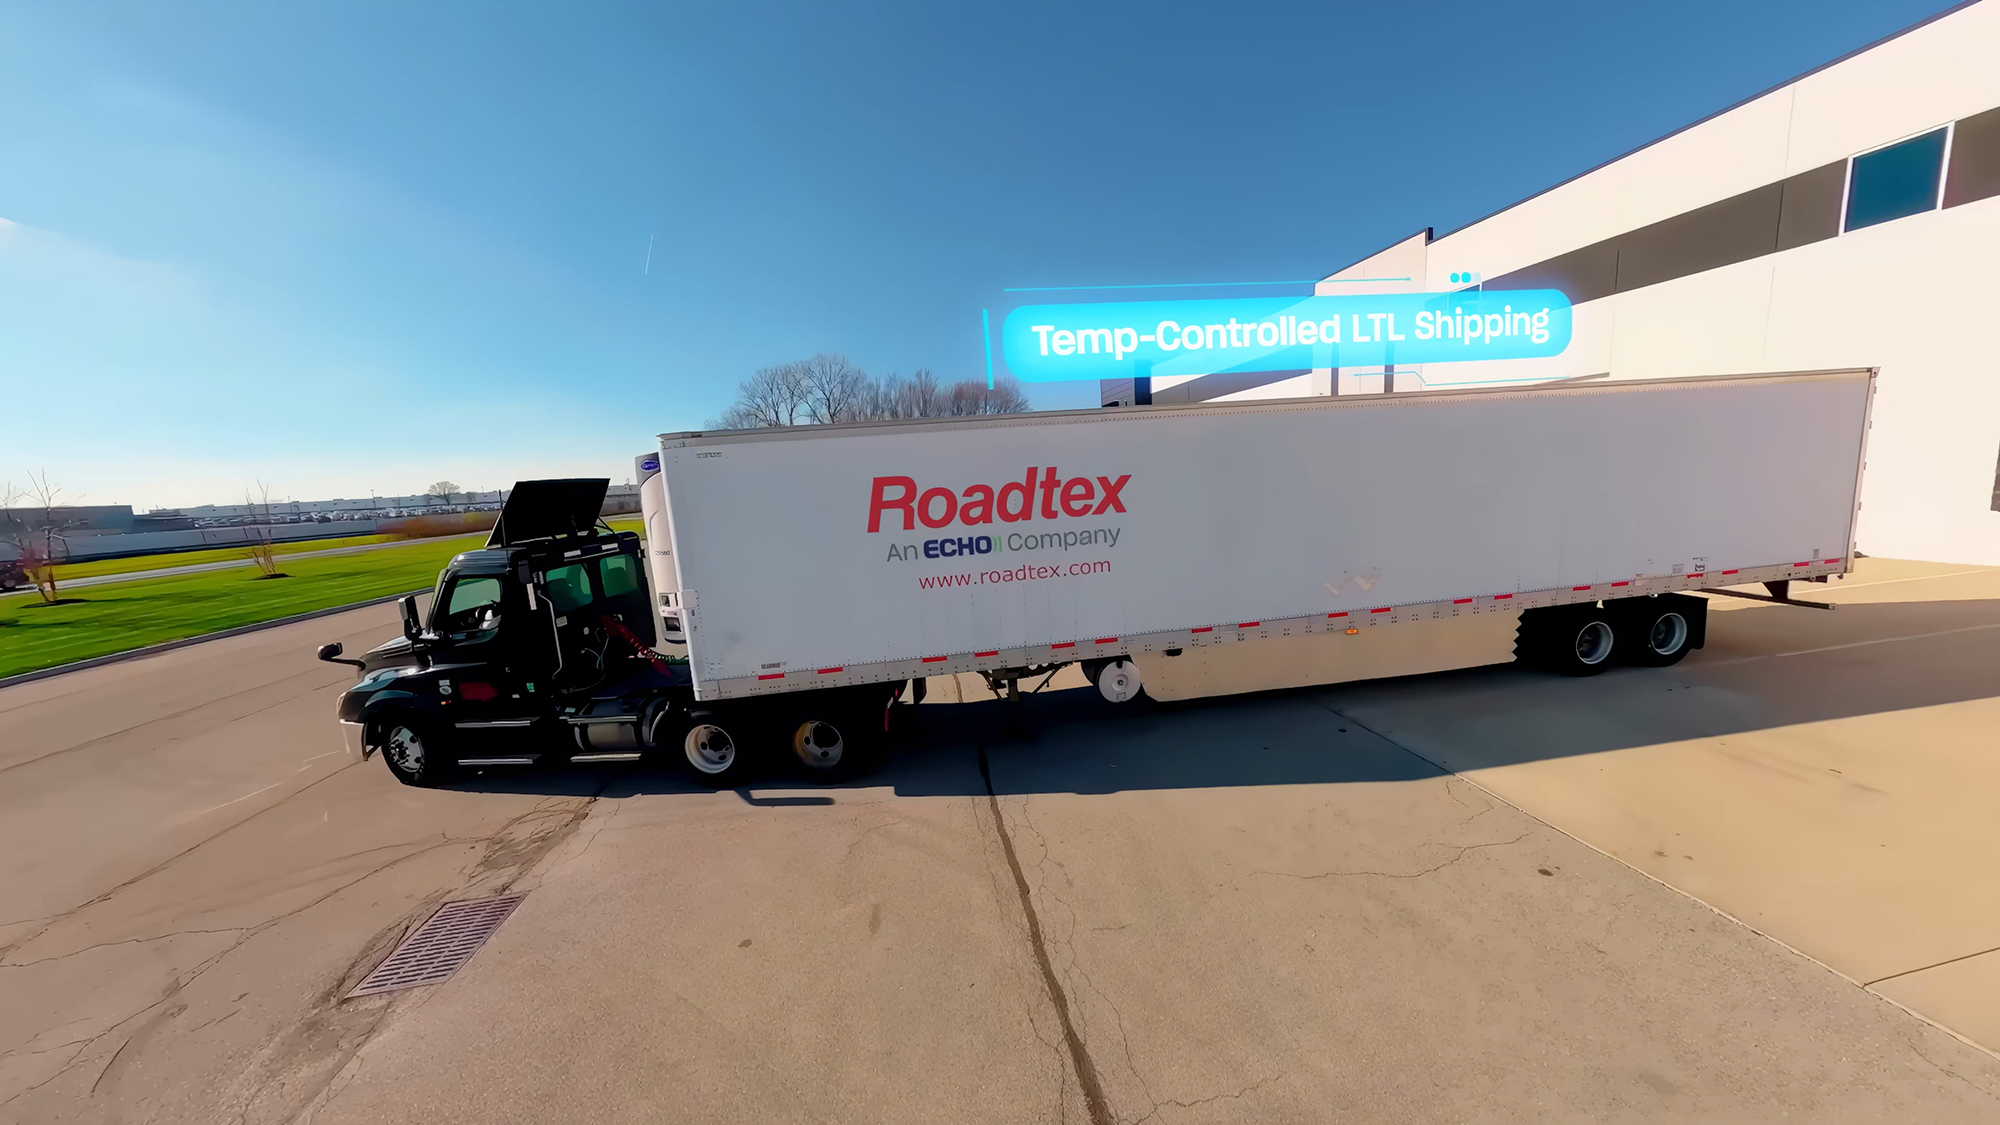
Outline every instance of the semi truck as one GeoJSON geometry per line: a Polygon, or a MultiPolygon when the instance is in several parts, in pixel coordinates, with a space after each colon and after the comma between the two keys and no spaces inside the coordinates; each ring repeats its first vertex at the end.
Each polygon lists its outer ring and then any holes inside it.
{"type": "Polygon", "coordinates": [[[485,549],[458,555],[440,577],[427,617],[403,600],[403,635],[353,661],[331,644],[320,655],[361,668],[338,711],[352,751],[381,754],[401,781],[433,785],[468,767],[672,756],[708,785],[733,786],[774,757],[824,781],[864,769],[931,676],[976,674],[1000,697],[1019,700],[1021,682],[1076,664],[1109,704],[1190,699],[1521,661],[1579,677],[1618,665],[1669,666],[1705,644],[1707,592],[1764,584],[1763,599],[1790,603],[1790,584],[1849,572],[1876,371],[1848,369],[1642,381],[1581,380],[1531,386],[665,434],[635,460],[645,533],[615,532],[598,521],[605,480],[518,483],[485,549]]]}

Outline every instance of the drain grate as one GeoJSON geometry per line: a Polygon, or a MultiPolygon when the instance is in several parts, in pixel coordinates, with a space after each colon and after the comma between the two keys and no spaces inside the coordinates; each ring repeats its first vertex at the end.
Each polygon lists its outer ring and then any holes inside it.
{"type": "Polygon", "coordinates": [[[448,902],[405,939],[347,995],[354,997],[439,983],[451,977],[497,929],[522,900],[521,894],[487,899],[448,902]]]}

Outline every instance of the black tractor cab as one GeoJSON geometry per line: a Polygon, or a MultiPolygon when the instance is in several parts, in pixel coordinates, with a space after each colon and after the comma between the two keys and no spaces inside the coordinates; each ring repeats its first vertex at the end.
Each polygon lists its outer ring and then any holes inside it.
{"type": "Polygon", "coordinates": [[[402,635],[370,650],[359,660],[343,659],[338,643],[321,647],[320,658],[358,666],[362,677],[340,699],[340,719],[361,726],[362,757],[381,748],[399,777],[447,764],[533,762],[552,752],[568,757],[633,757],[670,698],[689,685],[687,668],[654,651],[658,636],[638,535],[611,530],[598,519],[608,480],[521,481],[512,490],[485,548],[461,553],[441,573],[426,614],[414,594],[401,599],[402,635]],[[414,757],[407,750],[411,738],[423,744],[414,757]]]}

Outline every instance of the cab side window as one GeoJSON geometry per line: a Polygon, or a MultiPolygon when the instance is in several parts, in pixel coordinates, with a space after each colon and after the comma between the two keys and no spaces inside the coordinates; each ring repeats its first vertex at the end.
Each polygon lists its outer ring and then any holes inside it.
{"type": "Polygon", "coordinates": [[[583,564],[571,564],[549,570],[544,578],[547,596],[558,614],[567,614],[589,604],[592,600],[589,577],[583,564]]]}
{"type": "Polygon", "coordinates": [[[608,599],[621,597],[632,593],[639,588],[638,561],[635,557],[621,554],[603,558],[600,562],[598,575],[602,596],[608,599]]]}
{"type": "Polygon", "coordinates": [[[446,633],[460,633],[497,627],[503,591],[502,581],[496,577],[461,577],[454,582],[444,603],[444,610],[436,629],[446,633]]]}

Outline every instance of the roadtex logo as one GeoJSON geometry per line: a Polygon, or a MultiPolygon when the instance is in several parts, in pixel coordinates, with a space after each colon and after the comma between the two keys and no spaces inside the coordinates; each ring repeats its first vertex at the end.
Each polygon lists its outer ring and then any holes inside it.
{"type": "Polygon", "coordinates": [[[1024,480],[995,487],[983,484],[971,485],[956,493],[947,487],[933,487],[920,492],[913,478],[906,476],[873,477],[867,532],[881,532],[884,515],[901,516],[900,531],[913,531],[917,522],[928,528],[943,528],[955,522],[970,526],[993,523],[996,517],[1003,522],[1021,522],[1039,518],[1079,517],[1127,512],[1119,495],[1132,477],[1077,476],[1064,480],[1056,467],[1027,469],[1024,480]]]}

